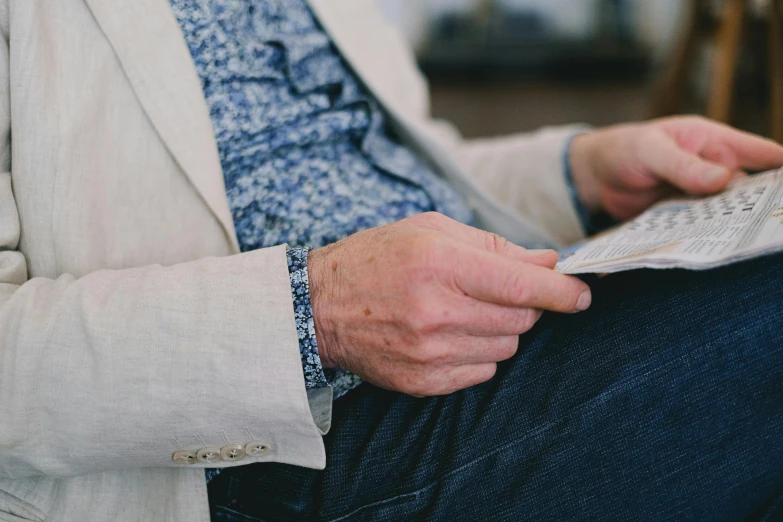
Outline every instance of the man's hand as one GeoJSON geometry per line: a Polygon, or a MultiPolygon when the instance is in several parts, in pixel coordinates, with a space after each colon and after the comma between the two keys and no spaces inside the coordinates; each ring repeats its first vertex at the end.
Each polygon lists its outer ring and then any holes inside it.
{"type": "Polygon", "coordinates": [[[662,198],[680,192],[696,195],[712,194],[723,190],[733,177],[744,175],[742,169],[758,170],[775,168],[783,165],[783,147],[773,142],[699,117],[690,116],[669,118],[645,123],[613,126],[577,137],[572,145],[570,158],[576,186],[582,201],[589,211],[595,213],[603,211],[619,221],[634,217],[662,198]]]}
{"type": "Polygon", "coordinates": [[[381,387],[418,396],[443,395],[481,383],[493,377],[497,362],[513,357],[517,349],[519,335],[531,329],[545,310],[571,313],[587,309],[591,301],[589,287],[578,279],[553,272],[558,257],[554,251],[529,251],[509,243],[500,237],[464,225],[438,214],[427,213],[356,234],[330,246],[310,252],[308,264],[311,297],[320,356],[324,366],[344,368],[381,387]]]}

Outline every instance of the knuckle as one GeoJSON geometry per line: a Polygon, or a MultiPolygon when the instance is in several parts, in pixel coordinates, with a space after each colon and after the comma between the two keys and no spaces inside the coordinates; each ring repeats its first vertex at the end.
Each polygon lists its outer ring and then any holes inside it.
{"type": "Polygon", "coordinates": [[[506,286],[508,294],[508,300],[512,303],[523,305],[529,301],[532,297],[532,290],[530,284],[526,275],[520,272],[518,272],[511,276],[509,283],[506,286]]]}
{"type": "Polygon", "coordinates": [[[443,314],[435,304],[426,299],[413,299],[405,308],[402,312],[402,322],[406,325],[408,329],[418,337],[425,337],[436,332],[444,326],[444,318],[443,314]]]}
{"type": "Polygon", "coordinates": [[[400,300],[392,314],[391,321],[395,330],[400,334],[401,340],[410,346],[419,346],[423,341],[423,337],[422,332],[425,328],[421,315],[417,310],[424,309],[419,300],[408,295],[408,299],[400,300]]]}
{"type": "Polygon", "coordinates": [[[420,397],[428,397],[438,395],[440,390],[433,381],[432,379],[424,377],[412,376],[407,376],[404,381],[401,391],[409,395],[420,397]]]}
{"type": "Polygon", "coordinates": [[[415,325],[411,325],[406,319],[397,319],[395,322],[395,327],[399,334],[399,337],[397,341],[399,351],[404,354],[415,353],[424,342],[424,337],[420,334],[415,325]]]}
{"type": "Polygon", "coordinates": [[[444,222],[445,216],[437,212],[432,211],[428,212],[422,213],[412,217],[411,220],[422,226],[429,228],[439,229],[444,222]]]}
{"type": "Polygon", "coordinates": [[[485,248],[489,251],[504,255],[508,253],[509,247],[509,242],[503,237],[495,233],[485,233],[484,236],[485,248]]]}
{"type": "Polygon", "coordinates": [[[408,357],[411,363],[423,366],[431,366],[444,359],[445,355],[441,349],[433,343],[428,343],[424,342],[414,346],[410,351],[408,357]]]}

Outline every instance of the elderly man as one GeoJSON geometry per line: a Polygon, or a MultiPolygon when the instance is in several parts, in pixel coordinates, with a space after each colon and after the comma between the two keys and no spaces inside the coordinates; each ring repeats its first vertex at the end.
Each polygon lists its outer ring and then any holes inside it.
{"type": "Polygon", "coordinates": [[[0,521],[466,520],[775,518],[783,489],[783,277],[778,256],[704,273],[640,272],[585,281],[555,273],[553,248],[582,238],[598,217],[630,218],[673,190],[702,195],[719,191],[740,171],[783,165],[783,147],[698,118],[682,118],[596,130],[573,126],[487,141],[464,141],[448,127],[428,120],[426,90],[407,49],[366,0],[0,0],[2,168],[0,193],[0,521]]]}

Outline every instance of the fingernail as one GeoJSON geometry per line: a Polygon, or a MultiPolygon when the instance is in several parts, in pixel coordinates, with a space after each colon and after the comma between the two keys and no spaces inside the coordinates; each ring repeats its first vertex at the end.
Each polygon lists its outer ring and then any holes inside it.
{"type": "Polygon", "coordinates": [[[577,301],[576,310],[579,312],[585,311],[590,307],[592,300],[591,291],[584,291],[580,296],[577,301]]]}

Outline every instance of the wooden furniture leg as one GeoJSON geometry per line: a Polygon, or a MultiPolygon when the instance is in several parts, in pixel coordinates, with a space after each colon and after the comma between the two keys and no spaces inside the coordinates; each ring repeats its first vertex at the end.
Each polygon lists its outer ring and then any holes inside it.
{"type": "Polygon", "coordinates": [[[702,37],[702,26],[705,15],[705,0],[690,0],[688,9],[687,20],[683,34],[676,45],[670,62],[655,88],[655,99],[653,107],[653,117],[660,117],[673,115],[682,112],[689,74],[693,66],[696,51],[702,37]]]}
{"type": "Polygon", "coordinates": [[[770,80],[770,127],[771,137],[779,143],[783,143],[783,37],[781,29],[781,0],[769,0],[768,26],[769,30],[768,55],[768,72],[770,80]]]}
{"type": "Polygon", "coordinates": [[[737,61],[741,45],[743,24],[744,26],[745,4],[746,0],[727,0],[723,18],[717,39],[716,56],[712,79],[712,90],[708,106],[708,116],[718,121],[728,123],[731,115],[732,101],[737,61]]]}

